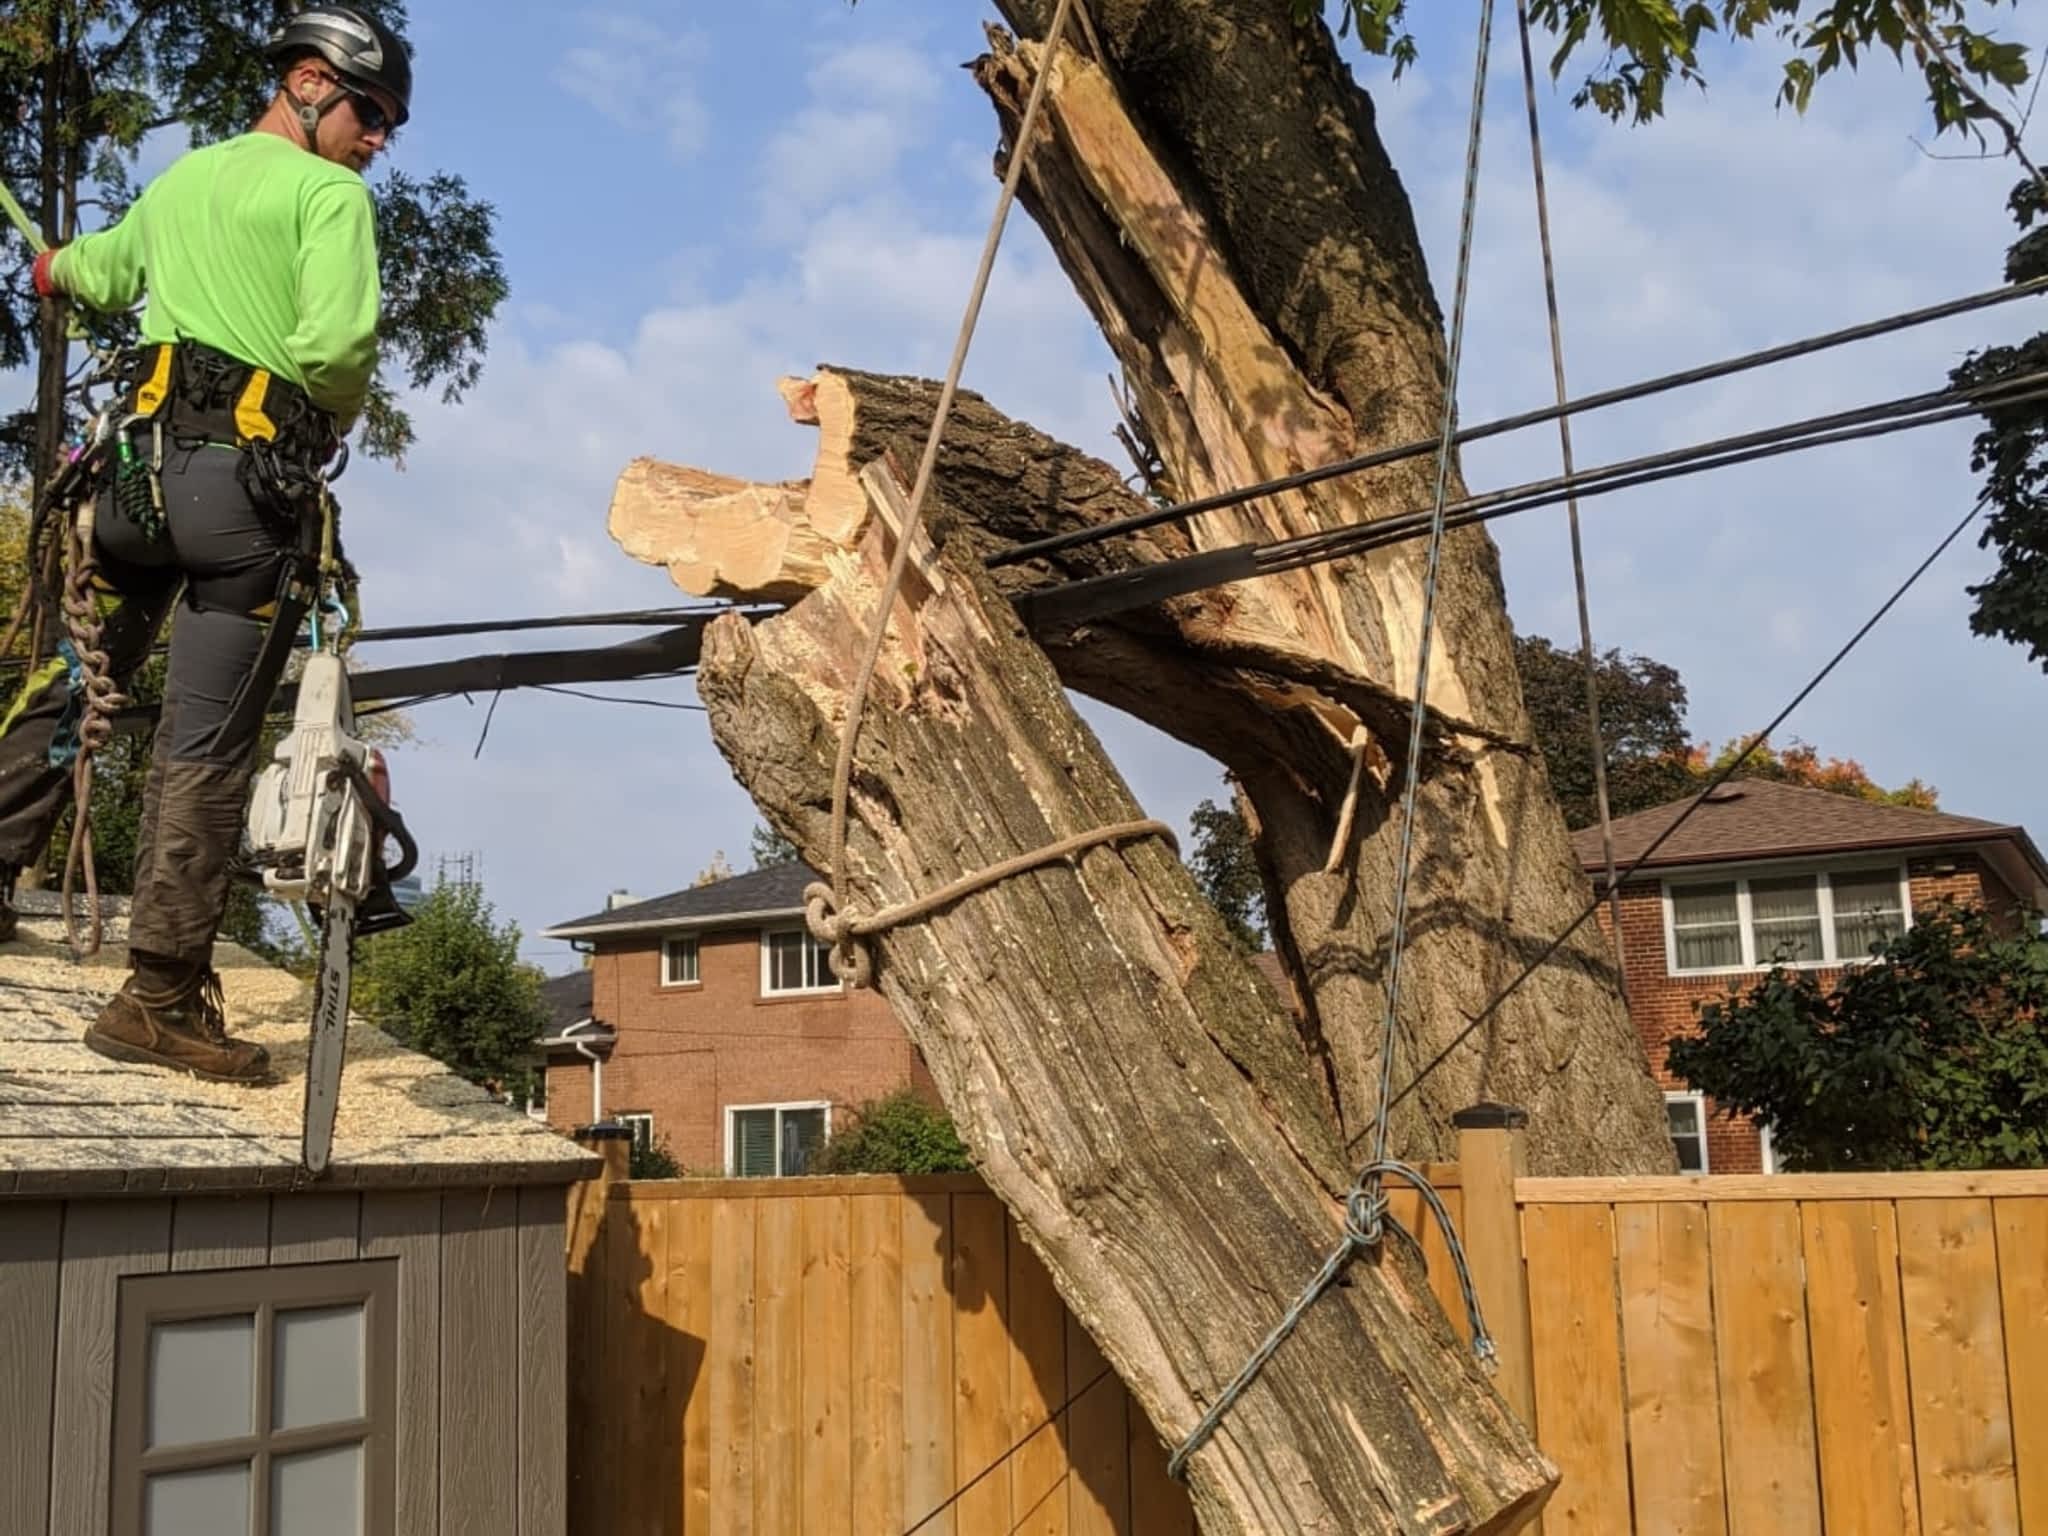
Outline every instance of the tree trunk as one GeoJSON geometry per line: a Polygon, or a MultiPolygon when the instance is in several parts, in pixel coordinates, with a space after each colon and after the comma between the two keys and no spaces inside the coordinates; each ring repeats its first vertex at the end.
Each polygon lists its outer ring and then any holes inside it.
{"type": "MultiPolygon", "coordinates": [[[[1170,1443],[1186,1435],[1338,1241],[1346,1158],[1321,1113],[1319,1085],[1282,1008],[1239,953],[1171,850],[1146,836],[1012,877],[875,938],[877,983],[920,1046],[990,1186],[1007,1202],[1065,1297],[1170,1443]]],[[[1190,1464],[1193,1497],[1205,1533],[1450,1533],[1511,1530],[1542,1504],[1555,1475],[1449,1331],[1403,1245],[1393,1241],[1324,1296],[1190,1464]]],[[[935,554],[927,542],[892,618],[854,762],[848,847],[850,912],[873,915],[1007,857],[1140,815],[1045,660],[983,572],[974,545],[935,554]]],[[[773,824],[815,862],[825,855],[836,741],[895,530],[872,518],[825,557],[830,575],[797,607],[756,627],[728,617],[708,630],[699,680],[715,739],[773,824]]]]}

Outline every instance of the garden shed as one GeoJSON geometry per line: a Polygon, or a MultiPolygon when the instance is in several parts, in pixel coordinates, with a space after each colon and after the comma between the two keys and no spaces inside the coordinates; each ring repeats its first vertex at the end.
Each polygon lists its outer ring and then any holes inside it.
{"type": "Polygon", "coordinates": [[[353,1023],[331,1168],[314,1182],[298,1166],[309,994],[289,975],[225,944],[217,957],[232,1027],[269,1048],[275,1085],[240,1089],[103,1059],[80,1036],[122,974],[118,922],[100,958],[74,965],[48,912],[25,917],[21,942],[0,949],[0,1533],[31,1536],[437,1536],[458,1531],[561,1536],[565,1530],[565,1202],[574,1184],[598,1171],[598,1158],[358,1020],[353,1023]]]}

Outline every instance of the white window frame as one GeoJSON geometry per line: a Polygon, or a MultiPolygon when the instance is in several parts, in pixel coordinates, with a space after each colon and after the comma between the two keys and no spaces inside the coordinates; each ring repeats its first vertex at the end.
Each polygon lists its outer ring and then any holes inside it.
{"type": "Polygon", "coordinates": [[[659,956],[659,986],[665,990],[701,987],[701,946],[697,932],[664,935],[660,943],[659,956]],[[690,957],[690,976],[686,979],[677,980],[671,976],[670,963],[671,947],[688,944],[690,957]]]}
{"type": "Polygon", "coordinates": [[[804,925],[794,924],[761,929],[758,948],[760,959],[760,995],[765,998],[817,997],[844,993],[843,983],[830,970],[829,953],[820,946],[820,961],[829,980],[819,985],[800,987],[773,987],[772,982],[772,957],[771,940],[778,936],[796,934],[815,945],[804,925]]]}
{"type": "MultiPolygon", "coordinates": [[[[777,1112],[775,1139],[779,1159],[781,1114],[786,1112],[822,1110],[822,1143],[830,1141],[832,1134],[832,1107],[830,1101],[780,1101],[776,1102],[729,1105],[725,1107],[723,1131],[723,1165],[727,1177],[739,1177],[735,1164],[736,1146],[736,1120],[739,1113],[772,1110],[777,1112]]],[[[786,1177],[778,1172],[772,1177],[786,1177]]]]}
{"type": "Polygon", "coordinates": [[[616,1123],[627,1128],[632,1136],[632,1144],[650,1152],[654,1147],[655,1118],[652,1112],[625,1112],[613,1116],[616,1123]]]}
{"type": "Polygon", "coordinates": [[[1836,969],[1867,963],[1868,957],[1839,958],[1835,953],[1836,940],[1831,877],[1837,873],[1864,873],[1884,867],[1896,867],[1904,930],[1910,930],[1914,923],[1909,874],[1904,861],[1839,859],[1823,864],[1804,863],[1772,866],[1704,867],[1665,877],[1660,886],[1666,974],[1675,978],[1706,977],[1760,972],[1770,968],[1770,959],[1758,957],[1750,894],[1750,880],[1811,876],[1817,880],[1817,908],[1822,934],[1823,958],[1789,962],[1790,969],[1836,969]],[[1677,962],[1673,888],[1734,883],[1735,887],[1742,961],[1730,966],[1683,968],[1677,962]]]}
{"type": "Polygon", "coordinates": [[[1712,1170],[1708,1134],[1708,1119],[1704,1094],[1696,1091],[1666,1091],[1663,1096],[1666,1103],[1689,1102],[1694,1106],[1699,1130],[1700,1156],[1701,1166],[1696,1173],[1690,1170],[1680,1170],[1683,1177],[1704,1177],[1712,1170]]]}

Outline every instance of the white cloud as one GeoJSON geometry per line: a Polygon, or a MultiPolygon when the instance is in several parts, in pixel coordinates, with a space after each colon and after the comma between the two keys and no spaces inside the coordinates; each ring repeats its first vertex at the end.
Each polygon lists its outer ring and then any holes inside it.
{"type": "Polygon", "coordinates": [[[710,120],[696,84],[704,46],[694,33],[637,16],[613,12],[593,12],[581,18],[591,41],[566,49],[554,75],[558,86],[621,126],[634,129],[654,125],[671,157],[682,161],[698,153],[706,143],[710,120]]]}

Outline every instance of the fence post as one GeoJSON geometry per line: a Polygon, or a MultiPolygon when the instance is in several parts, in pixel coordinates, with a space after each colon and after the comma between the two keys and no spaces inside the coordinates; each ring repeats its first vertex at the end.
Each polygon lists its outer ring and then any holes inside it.
{"type": "Polygon", "coordinates": [[[1514,1182],[1526,1172],[1526,1111],[1508,1105],[1484,1102],[1454,1113],[1463,1198],[1462,1241],[1487,1327],[1496,1344],[1500,1367],[1495,1383],[1505,1401],[1526,1423],[1534,1425],[1534,1390],[1527,1284],[1514,1182]]]}
{"type": "Polygon", "coordinates": [[[606,1465],[614,1450],[603,1418],[608,1385],[598,1377],[603,1358],[605,1229],[612,1189],[628,1176],[632,1131],[624,1125],[603,1123],[575,1128],[573,1139],[598,1151],[604,1160],[599,1175],[572,1187],[566,1226],[569,1536],[589,1536],[607,1529],[609,1511],[602,1502],[607,1486],[606,1465]]]}

